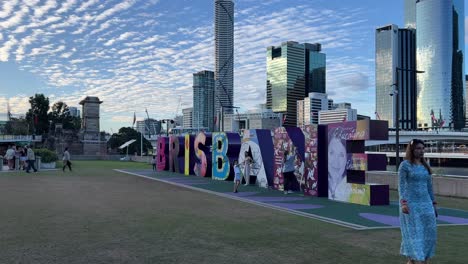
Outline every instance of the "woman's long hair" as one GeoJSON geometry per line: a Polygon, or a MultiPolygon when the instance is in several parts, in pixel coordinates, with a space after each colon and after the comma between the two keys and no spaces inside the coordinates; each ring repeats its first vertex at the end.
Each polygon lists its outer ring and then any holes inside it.
{"type": "MultiPolygon", "coordinates": [[[[410,142],[407,146],[406,151],[406,155],[405,159],[409,161],[412,165],[413,164],[415,163],[414,150],[416,146],[416,145],[421,144],[424,146],[425,146],[424,142],[422,140],[416,139],[414,139],[410,141],[410,142]]],[[[432,171],[425,158],[423,157],[421,160],[422,165],[426,168],[429,174],[432,174],[432,171]]]]}

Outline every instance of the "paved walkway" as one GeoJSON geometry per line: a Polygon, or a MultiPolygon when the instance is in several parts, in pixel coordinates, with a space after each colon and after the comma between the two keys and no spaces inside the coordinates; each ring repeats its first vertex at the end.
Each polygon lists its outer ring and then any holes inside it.
{"type": "MultiPolygon", "coordinates": [[[[399,228],[398,205],[396,201],[392,202],[389,206],[366,206],[332,201],[326,198],[310,197],[297,193],[285,195],[281,192],[275,190],[260,188],[256,186],[247,186],[241,185],[238,193],[232,193],[233,183],[226,181],[217,181],[210,178],[202,178],[191,175],[187,176],[181,174],[166,172],[154,172],[150,170],[115,170],[125,173],[183,187],[249,203],[278,210],[343,226],[359,230],[390,228],[399,228]]],[[[439,208],[438,226],[453,225],[468,225],[468,211],[446,208],[439,208]]]]}

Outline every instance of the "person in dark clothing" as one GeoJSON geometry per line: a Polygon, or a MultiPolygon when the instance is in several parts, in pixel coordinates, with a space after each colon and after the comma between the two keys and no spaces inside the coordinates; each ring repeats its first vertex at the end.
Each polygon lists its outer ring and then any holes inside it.
{"type": "Polygon", "coordinates": [[[68,147],[66,147],[64,152],[63,155],[63,171],[65,171],[65,169],[68,165],[69,170],[72,171],[70,158],[70,154],[68,150],[68,147]]]}

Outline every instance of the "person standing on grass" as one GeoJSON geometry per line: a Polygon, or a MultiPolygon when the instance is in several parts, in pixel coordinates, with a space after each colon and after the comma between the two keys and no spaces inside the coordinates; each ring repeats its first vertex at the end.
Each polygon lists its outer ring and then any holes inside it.
{"type": "Polygon", "coordinates": [[[248,151],[245,151],[244,156],[245,154],[244,165],[244,170],[243,174],[245,181],[245,186],[248,186],[250,183],[250,178],[251,166],[253,162],[253,160],[251,156],[250,156],[248,151]]]}
{"type": "Polygon", "coordinates": [[[294,164],[296,155],[292,153],[290,154],[288,150],[287,149],[284,153],[283,177],[284,179],[284,194],[294,193],[293,192],[292,190],[293,182],[295,180],[295,176],[294,174],[295,168],[294,164]]]}
{"type": "Polygon", "coordinates": [[[238,188],[240,184],[241,178],[241,170],[240,168],[237,160],[234,160],[233,164],[234,168],[234,188],[233,192],[236,193],[238,192],[238,188]]]}
{"type": "Polygon", "coordinates": [[[12,146],[10,145],[7,150],[5,155],[5,159],[7,159],[8,165],[9,170],[13,170],[14,168],[14,161],[15,151],[14,151],[12,146]]]}
{"type": "Polygon", "coordinates": [[[402,238],[400,254],[408,258],[407,264],[426,263],[435,255],[437,236],[436,218],[438,215],[432,185],[432,170],[424,158],[424,150],[425,146],[423,141],[418,139],[414,139],[407,145],[405,161],[400,164],[398,172],[399,178],[399,182],[400,216],[399,215],[402,238]]]}
{"type": "Polygon", "coordinates": [[[157,156],[153,155],[151,160],[152,168],[153,171],[156,171],[156,157],[157,156]]]}
{"type": "Polygon", "coordinates": [[[20,151],[20,160],[19,169],[22,170],[26,170],[27,164],[26,165],[27,161],[26,149],[22,148],[20,151]]]}
{"type": "Polygon", "coordinates": [[[27,149],[27,163],[28,165],[26,171],[28,173],[30,172],[31,168],[35,171],[33,172],[37,172],[37,170],[35,166],[35,154],[31,147],[29,146],[24,147],[27,149]]]}
{"type": "Polygon", "coordinates": [[[66,147],[64,152],[63,155],[63,167],[62,169],[64,173],[66,167],[68,166],[69,170],[72,171],[70,158],[70,154],[68,150],[68,147],[66,147]]]}

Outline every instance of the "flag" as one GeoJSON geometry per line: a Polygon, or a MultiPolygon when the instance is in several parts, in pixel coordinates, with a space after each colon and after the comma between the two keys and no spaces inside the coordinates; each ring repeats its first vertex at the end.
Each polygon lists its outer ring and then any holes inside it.
{"type": "Polygon", "coordinates": [[[285,113],[283,116],[282,123],[284,124],[286,120],[287,115],[285,113]]]}
{"type": "Polygon", "coordinates": [[[436,123],[437,122],[437,118],[436,120],[433,110],[431,110],[431,118],[432,122],[436,123]]]}
{"type": "Polygon", "coordinates": [[[440,124],[440,128],[442,128],[445,123],[445,120],[441,120],[440,124]]]}
{"type": "Polygon", "coordinates": [[[377,120],[381,120],[380,116],[377,111],[375,113],[377,120]]]}
{"type": "Polygon", "coordinates": [[[136,122],[136,113],[134,112],[133,122],[132,126],[134,126],[136,122]]]}

